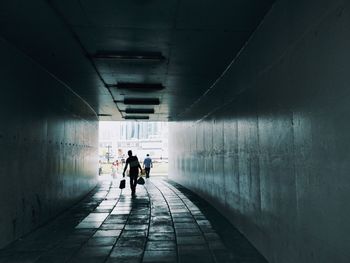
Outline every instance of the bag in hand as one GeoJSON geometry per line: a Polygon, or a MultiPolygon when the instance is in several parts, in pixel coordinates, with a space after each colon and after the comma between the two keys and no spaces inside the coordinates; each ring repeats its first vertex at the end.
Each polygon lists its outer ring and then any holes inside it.
{"type": "Polygon", "coordinates": [[[120,182],[119,188],[122,189],[126,188],[125,187],[126,182],[125,179],[122,179],[120,182]]]}
{"type": "Polygon", "coordinates": [[[137,181],[137,185],[138,184],[142,185],[145,184],[145,180],[141,177],[139,177],[137,181]]]}

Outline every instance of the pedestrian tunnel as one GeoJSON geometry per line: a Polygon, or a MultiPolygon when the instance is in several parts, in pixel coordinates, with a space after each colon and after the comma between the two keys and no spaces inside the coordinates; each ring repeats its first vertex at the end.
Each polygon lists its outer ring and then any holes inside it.
{"type": "MultiPolygon", "coordinates": [[[[148,0],[116,1],[3,0],[0,4],[0,210],[0,262],[98,262],[219,262],[268,262],[272,263],[349,262],[349,231],[349,131],[349,44],[350,4],[345,0],[299,1],[277,0],[170,1],[148,0]],[[137,186],[136,196],[131,196],[128,183],[123,191],[119,190],[120,173],[114,178],[99,175],[100,161],[107,162],[116,155],[121,163],[126,150],[112,152],[109,144],[100,147],[99,123],[116,121],[132,127],[140,126],[143,122],[157,126],[164,122],[168,131],[167,157],[162,155],[162,162],[167,160],[167,176],[152,176],[142,185],[137,186]]],[[[158,153],[154,152],[150,157],[159,160],[158,153]]]]}

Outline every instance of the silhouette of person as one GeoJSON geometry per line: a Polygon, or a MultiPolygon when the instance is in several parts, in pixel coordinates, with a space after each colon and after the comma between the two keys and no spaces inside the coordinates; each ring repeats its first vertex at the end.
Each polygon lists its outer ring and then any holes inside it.
{"type": "Polygon", "coordinates": [[[148,156],[144,159],[143,166],[145,170],[146,176],[146,178],[149,178],[150,173],[150,169],[154,167],[153,166],[152,160],[149,156],[149,154],[146,155],[148,156]]]}
{"type": "Polygon", "coordinates": [[[99,168],[98,172],[99,176],[101,175],[103,171],[102,166],[102,162],[103,161],[99,160],[99,168]]]}
{"type": "Polygon", "coordinates": [[[139,168],[142,172],[142,169],[137,157],[132,155],[132,151],[130,150],[129,149],[128,154],[129,157],[127,158],[123,173],[123,177],[125,177],[125,172],[127,168],[128,164],[129,166],[130,182],[130,186],[132,193],[132,195],[135,195],[136,191],[137,181],[139,172],[139,168]]]}

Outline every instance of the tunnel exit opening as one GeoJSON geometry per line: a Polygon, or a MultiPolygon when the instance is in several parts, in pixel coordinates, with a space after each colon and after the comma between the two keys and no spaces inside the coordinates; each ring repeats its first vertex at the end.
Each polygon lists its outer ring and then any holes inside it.
{"type": "Polygon", "coordinates": [[[128,157],[128,151],[131,150],[133,155],[137,156],[141,166],[143,169],[149,166],[149,161],[145,158],[150,158],[152,162],[150,170],[150,178],[155,177],[168,177],[168,122],[159,122],[123,121],[100,121],[99,124],[99,175],[104,178],[114,178],[121,177],[125,166],[125,162],[128,157]]]}

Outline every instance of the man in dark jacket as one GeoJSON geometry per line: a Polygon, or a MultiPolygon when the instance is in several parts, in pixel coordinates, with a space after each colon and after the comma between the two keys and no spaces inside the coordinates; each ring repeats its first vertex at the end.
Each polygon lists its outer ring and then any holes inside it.
{"type": "Polygon", "coordinates": [[[123,173],[123,177],[125,177],[125,172],[127,168],[128,164],[129,166],[130,182],[130,186],[132,193],[132,195],[135,195],[136,190],[137,182],[139,172],[139,168],[142,172],[142,169],[137,157],[136,156],[132,156],[132,151],[130,150],[129,149],[128,154],[129,157],[127,158],[123,173]]]}

